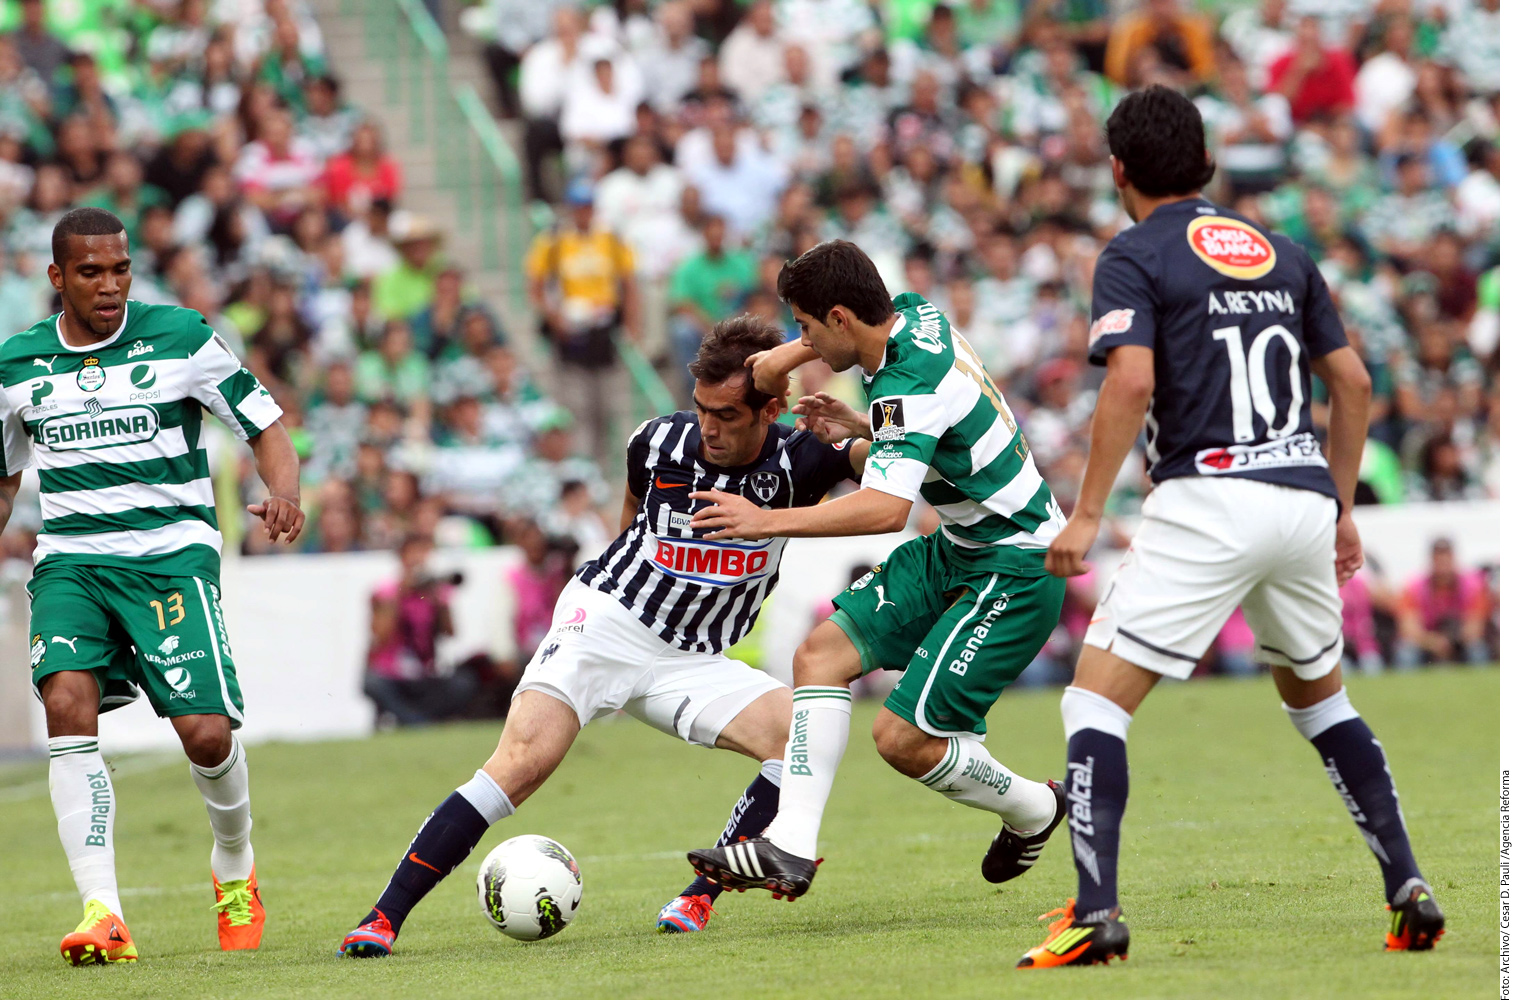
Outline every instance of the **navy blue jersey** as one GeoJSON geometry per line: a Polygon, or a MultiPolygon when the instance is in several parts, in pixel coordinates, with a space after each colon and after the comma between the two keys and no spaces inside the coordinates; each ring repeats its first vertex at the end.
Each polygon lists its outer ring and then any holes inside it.
{"type": "Polygon", "coordinates": [[[787,538],[752,541],[703,541],[708,531],[691,529],[693,512],[710,504],[689,499],[692,491],[718,490],[738,494],[764,508],[807,506],[819,502],[841,481],[856,477],[850,459],[851,439],[834,446],[791,426],[772,424],[757,460],[734,468],[701,461],[699,424],[693,411],[683,411],[646,421],[632,436],[627,451],[628,488],[640,503],[631,525],[597,558],[577,571],[584,584],[614,596],[664,641],[686,650],[716,654],[750,631],[762,603],[777,582],[779,563],[787,538]]]}
{"type": "Polygon", "coordinates": [[[1299,246],[1201,198],[1157,207],[1146,220],[1114,237],[1099,258],[1093,281],[1089,360],[1103,366],[1112,347],[1137,344],[1154,349],[1155,388],[1146,419],[1148,465],[1153,482],[1184,476],[1240,477],[1336,495],[1336,489],[1311,419],[1311,360],[1347,346],[1344,330],[1316,265],[1299,246]]]}

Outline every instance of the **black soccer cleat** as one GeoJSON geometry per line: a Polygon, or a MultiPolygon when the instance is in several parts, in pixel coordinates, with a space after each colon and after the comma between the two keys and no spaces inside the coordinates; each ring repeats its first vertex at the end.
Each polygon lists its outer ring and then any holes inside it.
{"type": "Polygon", "coordinates": [[[1016,969],[1031,969],[1081,965],[1108,964],[1113,957],[1126,961],[1130,938],[1129,930],[1118,908],[1102,916],[1091,919],[1076,919],[1074,912],[1075,901],[1070,898],[1065,906],[1042,915],[1040,919],[1052,919],[1047,939],[1020,958],[1016,969]]]}
{"type": "Polygon", "coordinates": [[[1022,835],[1002,826],[983,858],[981,869],[984,878],[990,883],[999,884],[1023,875],[1038,859],[1043,848],[1066,816],[1066,792],[1063,782],[1050,780],[1046,783],[1053,791],[1056,801],[1054,817],[1044,829],[1034,834],[1022,835]]]}
{"type": "Polygon", "coordinates": [[[1407,899],[1401,904],[1388,906],[1391,916],[1390,927],[1386,935],[1385,950],[1394,951],[1412,951],[1431,950],[1444,933],[1445,918],[1428,887],[1422,882],[1412,888],[1407,899]]]}
{"type": "Polygon", "coordinates": [[[814,879],[819,860],[812,861],[782,851],[763,836],[723,846],[689,851],[687,857],[698,873],[717,882],[725,888],[741,891],[751,888],[762,888],[774,892],[775,898],[786,897],[792,901],[806,892],[814,879]]]}

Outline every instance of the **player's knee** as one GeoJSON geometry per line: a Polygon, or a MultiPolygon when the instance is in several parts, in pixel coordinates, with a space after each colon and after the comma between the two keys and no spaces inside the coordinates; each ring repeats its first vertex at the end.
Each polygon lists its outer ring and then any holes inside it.
{"type": "Polygon", "coordinates": [[[823,633],[811,633],[796,651],[793,663],[794,669],[794,682],[796,687],[811,685],[844,686],[852,679],[848,674],[853,672],[843,660],[835,646],[823,633]]]}
{"type": "Polygon", "coordinates": [[[94,732],[98,713],[99,691],[92,676],[82,672],[67,671],[51,675],[43,682],[41,694],[50,735],[81,735],[94,732]]]}
{"type": "Polygon", "coordinates": [[[926,773],[939,761],[928,760],[930,737],[886,709],[880,712],[873,725],[873,737],[880,756],[895,769],[910,777],[918,777],[926,773]]]}
{"type": "Polygon", "coordinates": [[[203,715],[199,716],[180,717],[183,721],[176,722],[175,727],[179,734],[185,754],[191,762],[202,767],[213,767],[223,762],[231,755],[232,737],[229,720],[225,716],[203,715]]]}

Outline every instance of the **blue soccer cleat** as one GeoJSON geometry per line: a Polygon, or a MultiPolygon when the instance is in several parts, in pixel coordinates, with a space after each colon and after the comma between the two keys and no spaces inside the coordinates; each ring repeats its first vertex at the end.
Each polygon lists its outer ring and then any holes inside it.
{"type": "Polygon", "coordinates": [[[386,917],[381,913],[376,919],[362,924],[349,933],[343,940],[339,948],[339,956],[362,958],[385,957],[392,953],[394,941],[397,934],[386,917]]]}
{"type": "Polygon", "coordinates": [[[703,931],[716,911],[708,896],[680,896],[658,912],[658,934],[691,934],[696,931],[703,931]]]}

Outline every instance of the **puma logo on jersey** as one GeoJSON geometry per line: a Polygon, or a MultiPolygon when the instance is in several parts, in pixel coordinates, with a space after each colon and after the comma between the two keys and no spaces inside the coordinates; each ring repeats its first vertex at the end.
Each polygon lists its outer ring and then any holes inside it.
{"type": "Polygon", "coordinates": [[[886,599],[884,585],[880,584],[875,586],[879,602],[876,608],[876,614],[886,605],[891,606],[897,606],[895,602],[890,601],[886,599]]]}
{"type": "Polygon", "coordinates": [[[53,366],[56,360],[56,356],[54,356],[45,361],[40,358],[34,358],[34,365],[48,369],[49,374],[53,374],[53,366]]]}
{"type": "Polygon", "coordinates": [[[77,655],[77,650],[75,646],[78,637],[66,638],[55,634],[50,640],[52,643],[65,644],[77,655]]]}

